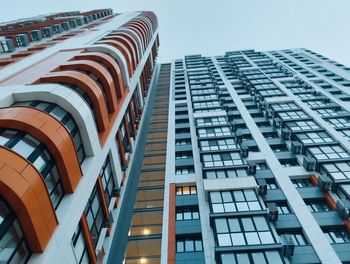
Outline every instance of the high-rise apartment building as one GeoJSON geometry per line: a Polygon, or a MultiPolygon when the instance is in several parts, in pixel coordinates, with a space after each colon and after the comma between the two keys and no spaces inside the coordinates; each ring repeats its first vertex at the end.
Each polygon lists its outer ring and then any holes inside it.
{"type": "Polygon", "coordinates": [[[350,104],[350,69],[309,50],[294,49],[268,52],[258,52],[251,50],[228,52],[222,56],[206,57],[199,55],[188,56],[161,67],[160,72],[154,80],[155,86],[151,88],[151,117],[147,139],[139,152],[143,157],[135,167],[136,184],[132,186],[135,198],[131,200],[124,212],[129,212],[127,221],[117,226],[119,243],[111,252],[107,263],[151,263],[219,263],[223,264],[244,263],[350,263],[349,206],[350,188],[350,104]],[[164,89],[165,81],[169,88],[168,92],[164,89]]]}
{"type": "Polygon", "coordinates": [[[0,107],[0,263],[105,263],[109,264],[204,263],[234,264],[251,263],[350,263],[350,68],[305,49],[298,49],[263,52],[248,50],[228,52],[221,56],[208,57],[193,55],[165,64],[155,64],[159,44],[157,20],[152,12],[137,12],[126,14],[114,14],[108,9],[83,13],[73,12],[47,15],[0,25],[0,107]]]}
{"type": "Polygon", "coordinates": [[[120,208],[125,201],[125,187],[131,176],[129,166],[138,155],[133,150],[139,140],[143,125],[151,78],[155,65],[159,45],[157,19],[153,12],[136,12],[124,14],[113,14],[110,9],[81,12],[60,13],[0,24],[0,218],[0,263],[102,263],[110,252],[116,224],[121,217],[120,208]]]}

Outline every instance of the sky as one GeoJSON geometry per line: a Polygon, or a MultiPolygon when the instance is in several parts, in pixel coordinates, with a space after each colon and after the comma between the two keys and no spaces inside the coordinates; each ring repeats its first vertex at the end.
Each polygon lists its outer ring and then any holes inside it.
{"type": "Polygon", "coordinates": [[[55,12],[77,10],[83,11],[98,8],[112,8],[114,12],[121,12],[147,10],[155,12],[159,20],[160,48],[158,61],[167,62],[173,59],[181,58],[185,55],[200,54],[207,56],[220,55],[227,51],[246,49],[254,49],[260,51],[293,48],[307,48],[319,53],[346,65],[350,67],[350,0],[344,0],[112,0],[29,0],[7,1],[7,4],[0,9],[0,22],[26,17],[55,12]]]}

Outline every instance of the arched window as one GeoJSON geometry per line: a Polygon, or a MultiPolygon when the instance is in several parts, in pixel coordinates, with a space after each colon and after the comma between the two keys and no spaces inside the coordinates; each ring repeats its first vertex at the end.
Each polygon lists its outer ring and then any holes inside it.
{"type": "Polygon", "coordinates": [[[52,157],[45,145],[31,135],[24,132],[6,128],[0,130],[0,145],[4,146],[12,150],[28,160],[41,174],[44,179],[47,188],[50,195],[51,200],[54,207],[56,210],[64,195],[64,192],[62,184],[55,160],[52,157]]]}
{"type": "Polygon", "coordinates": [[[31,253],[20,224],[17,219],[15,214],[8,205],[4,199],[0,195],[0,263],[27,263],[31,255],[31,253]]]}
{"type": "Polygon", "coordinates": [[[69,113],[59,106],[53,103],[44,102],[40,101],[23,101],[21,102],[16,102],[13,106],[28,106],[33,107],[42,111],[46,112],[63,124],[72,136],[75,148],[78,158],[80,164],[82,164],[86,156],[78,126],[73,118],[69,113]]]}

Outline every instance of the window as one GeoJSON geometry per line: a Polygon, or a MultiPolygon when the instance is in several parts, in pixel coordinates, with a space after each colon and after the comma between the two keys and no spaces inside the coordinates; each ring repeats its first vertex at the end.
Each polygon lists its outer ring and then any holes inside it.
{"type": "Polygon", "coordinates": [[[96,184],[95,184],[85,209],[85,213],[87,221],[92,237],[93,242],[95,247],[96,247],[102,227],[103,222],[104,218],[102,207],[102,203],[99,194],[98,189],[96,184]]]}
{"type": "Polygon", "coordinates": [[[287,214],[292,213],[292,212],[287,203],[285,202],[281,202],[276,204],[277,208],[279,214],[287,214]]]}
{"type": "Polygon", "coordinates": [[[210,203],[212,212],[216,213],[227,212],[253,211],[258,210],[262,210],[264,209],[259,200],[257,195],[254,190],[241,190],[239,191],[230,191],[214,192],[210,192],[210,203]]]}
{"type": "Polygon", "coordinates": [[[296,180],[292,180],[293,183],[296,188],[310,187],[314,187],[315,186],[311,183],[310,179],[298,179],[296,180]]]}
{"type": "Polygon", "coordinates": [[[52,157],[45,145],[35,138],[28,134],[24,132],[10,129],[2,129],[0,132],[0,144],[6,147],[11,149],[31,162],[41,174],[44,179],[47,188],[50,195],[51,200],[55,209],[57,208],[62,199],[64,195],[63,187],[59,173],[57,169],[55,161],[52,157]]]}
{"type": "Polygon", "coordinates": [[[318,113],[322,118],[333,117],[338,116],[338,113],[333,109],[314,109],[314,111],[318,113]]]}
{"type": "Polygon", "coordinates": [[[56,119],[61,123],[62,123],[72,136],[74,144],[80,164],[83,162],[86,156],[78,126],[73,118],[69,113],[59,106],[55,104],[46,102],[38,101],[24,101],[13,104],[15,106],[29,106],[46,112],[56,119]]]}
{"type": "Polygon", "coordinates": [[[265,250],[267,251],[256,251],[248,253],[241,252],[237,253],[225,253],[221,254],[221,263],[224,264],[250,264],[248,263],[255,264],[281,264],[285,263],[283,259],[278,251],[271,251],[265,250]]]}
{"type": "Polygon", "coordinates": [[[321,131],[323,132],[314,132],[302,133],[296,134],[296,137],[304,144],[314,144],[325,143],[334,142],[334,140],[328,133],[321,131]]]}
{"type": "Polygon", "coordinates": [[[107,157],[103,166],[100,172],[101,179],[103,187],[107,205],[109,205],[111,199],[114,194],[113,195],[115,188],[115,182],[112,169],[109,155],[107,155],[107,157]]]}
{"type": "Polygon", "coordinates": [[[330,229],[332,230],[328,230],[324,231],[325,234],[330,243],[333,244],[346,243],[350,242],[350,236],[348,232],[344,229],[330,229]]]}
{"type": "Polygon", "coordinates": [[[175,152],[175,159],[177,160],[182,159],[186,159],[193,158],[193,156],[192,151],[180,151],[182,152],[178,151],[180,152],[175,152]]]}
{"type": "Polygon", "coordinates": [[[338,159],[349,158],[350,156],[341,146],[322,146],[318,147],[312,147],[307,150],[307,152],[311,154],[316,160],[321,161],[336,159],[338,159]]]}
{"type": "Polygon", "coordinates": [[[176,187],[176,195],[193,195],[197,194],[196,186],[184,186],[180,187],[176,187]]]}
{"type": "Polygon", "coordinates": [[[311,121],[296,121],[288,122],[287,125],[293,132],[304,131],[317,129],[321,129],[320,128],[314,121],[310,120],[311,121]]]}
{"type": "Polygon", "coordinates": [[[232,133],[229,127],[213,127],[211,128],[205,128],[199,129],[197,130],[199,139],[200,138],[217,137],[226,136],[231,136],[232,134],[232,133]]]}
{"type": "Polygon", "coordinates": [[[208,154],[204,154],[201,156],[204,167],[215,167],[232,166],[243,165],[244,163],[239,153],[235,152],[230,152],[228,153],[208,154]]]}
{"type": "Polygon", "coordinates": [[[247,170],[243,168],[241,169],[238,168],[238,169],[217,170],[208,170],[203,172],[204,174],[204,178],[210,179],[221,178],[231,178],[240,177],[244,177],[248,176],[247,171],[247,170]]]}
{"type": "Polygon", "coordinates": [[[337,128],[349,128],[350,126],[350,118],[343,117],[345,118],[338,117],[340,118],[331,118],[324,120],[327,121],[332,127],[337,128]]]}
{"type": "Polygon", "coordinates": [[[97,121],[95,109],[93,104],[90,98],[87,93],[85,93],[82,89],[75,85],[63,83],[60,84],[74,91],[80,96],[82,97],[82,98],[89,107],[92,113],[94,120],[94,121],[97,127],[97,121]]]}
{"type": "Polygon", "coordinates": [[[229,139],[213,140],[203,140],[199,141],[199,143],[201,151],[207,151],[224,150],[237,149],[238,147],[236,144],[234,139],[232,138],[227,138],[229,139]]]}
{"type": "Polygon", "coordinates": [[[176,211],[176,219],[177,221],[188,220],[195,220],[199,219],[199,211],[198,207],[194,207],[196,208],[177,208],[176,211]]]}
{"type": "Polygon", "coordinates": [[[17,219],[15,214],[7,204],[4,199],[0,195],[0,255],[1,263],[27,263],[31,255],[30,250],[25,238],[21,225],[17,219]]]}
{"type": "Polygon", "coordinates": [[[200,118],[196,119],[197,126],[200,127],[206,126],[219,125],[228,125],[228,123],[225,117],[213,117],[209,118],[200,118]]]}
{"type": "Polygon", "coordinates": [[[343,130],[339,130],[340,134],[341,132],[347,140],[350,140],[350,129],[345,129],[343,130]]]}
{"type": "Polygon", "coordinates": [[[218,246],[235,246],[250,245],[267,244],[271,244],[275,243],[275,240],[264,216],[255,216],[253,217],[227,218],[215,218],[215,227],[217,239],[218,246]]]}
{"type": "MultiPolygon", "coordinates": [[[[285,233],[289,235],[290,235],[293,241],[295,246],[300,246],[307,245],[308,243],[308,242],[303,233],[299,232],[295,232],[291,233],[285,233]]],[[[280,236],[285,234],[279,234],[280,236]]]]}
{"type": "Polygon", "coordinates": [[[191,145],[191,140],[189,139],[177,139],[175,145],[176,143],[176,146],[191,145]]]}
{"type": "Polygon", "coordinates": [[[256,166],[256,170],[265,170],[269,169],[266,163],[257,163],[256,166]]]}
{"type": "Polygon", "coordinates": [[[81,264],[88,264],[90,263],[90,259],[87,248],[85,239],[83,234],[82,229],[80,224],[78,224],[77,228],[75,231],[71,240],[74,250],[75,255],[78,263],[81,264]]]}
{"type": "Polygon", "coordinates": [[[323,175],[324,174],[331,176],[334,180],[340,180],[349,179],[350,177],[350,162],[334,162],[330,164],[322,164],[320,167],[320,171],[323,175]]]}
{"type": "Polygon", "coordinates": [[[176,240],[176,252],[179,253],[188,252],[203,251],[202,239],[198,236],[199,237],[177,237],[176,240]]]}
{"type": "Polygon", "coordinates": [[[307,119],[308,117],[308,115],[302,111],[300,110],[301,111],[296,111],[280,112],[277,114],[281,119],[281,120],[285,121],[289,121],[301,119],[307,119]]]}
{"type": "Polygon", "coordinates": [[[331,209],[327,202],[322,200],[320,201],[307,201],[305,202],[311,212],[322,212],[331,211],[331,209]]]}
{"type": "Polygon", "coordinates": [[[178,175],[185,175],[194,173],[194,166],[186,166],[182,167],[178,166],[175,169],[175,174],[178,175]]]}

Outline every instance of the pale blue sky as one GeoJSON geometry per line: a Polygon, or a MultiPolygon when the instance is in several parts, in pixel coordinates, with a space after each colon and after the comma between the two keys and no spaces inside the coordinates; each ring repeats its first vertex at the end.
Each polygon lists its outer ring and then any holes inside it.
{"type": "Polygon", "coordinates": [[[0,9],[0,21],[12,20],[18,18],[59,11],[82,10],[110,7],[116,12],[121,12],[139,10],[150,10],[155,12],[159,18],[161,47],[159,61],[168,61],[175,58],[181,58],[185,55],[200,53],[204,55],[220,55],[226,51],[253,48],[257,50],[267,50],[302,47],[311,49],[324,55],[350,66],[350,0],[344,0],[210,0],[83,0],[59,0],[54,1],[44,0],[18,0],[10,1],[0,9]]]}

